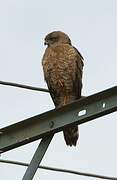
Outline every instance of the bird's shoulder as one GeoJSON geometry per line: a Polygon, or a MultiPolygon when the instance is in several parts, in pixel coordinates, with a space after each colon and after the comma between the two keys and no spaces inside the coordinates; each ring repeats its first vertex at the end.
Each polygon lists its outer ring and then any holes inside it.
{"type": "Polygon", "coordinates": [[[44,55],[44,58],[47,58],[51,56],[51,57],[54,56],[62,55],[72,57],[70,58],[74,57],[73,58],[76,56],[80,55],[81,59],[82,57],[77,49],[71,45],[70,44],[58,43],[59,44],[52,45],[46,48],[44,55]]]}
{"type": "Polygon", "coordinates": [[[43,65],[44,64],[52,60],[52,58],[55,59],[63,58],[68,60],[69,61],[76,61],[76,62],[81,69],[82,69],[84,64],[83,62],[83,58],[80,52],[73,46],[69,44],[65,44],[61,43],[62,44],[58,44],[47,47],[44,54],[42,61],[43,65]]]}

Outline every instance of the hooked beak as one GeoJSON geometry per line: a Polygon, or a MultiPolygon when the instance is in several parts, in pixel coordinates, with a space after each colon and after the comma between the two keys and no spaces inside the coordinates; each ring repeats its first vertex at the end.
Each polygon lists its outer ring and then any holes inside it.
{"type": "Polygon", "coordinates": [[[49,45],[48,41],[45,40],[44,45],[49,45]]]}

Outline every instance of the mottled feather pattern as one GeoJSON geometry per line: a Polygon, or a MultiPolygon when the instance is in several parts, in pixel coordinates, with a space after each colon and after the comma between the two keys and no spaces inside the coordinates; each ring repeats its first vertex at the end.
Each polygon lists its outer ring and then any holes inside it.
{"type": "MultiPolygon", "coordinates": [[[[63,85],[61,88],[62,92],[63,90],[66,91],[66,93],[73,93],[73,82],[76,83],[76,77],[78,69],[77,68],[77,54],[73,47],[66,44],[62,44],[54,47],[48,48],[47,47],[45,54],[47,54],[46,57],[44,56],[43,64],[45,75],[45,80],[47,81],[47,85],[49,82],[49,86],[53,86],[52,87],[57,90],[58,88],[56,89],[56,86],[59,85],[59,81],[60,79],[63,85]],[[63,87],[63,86],[64,86],[64,90],[63,87]],[[50,76],[50,80],[49,78],[50,76]],[[51,78],[52,76],[52,80],[51,78]],[[54,87],[55,85],[55,88],[54,87]]],[[[58,94],[59,92],[60,94],[60,89],[59,90],[58,94]]]]}
{"type": "Polygon", "coordinates": [[[72,146],[72,145],[76,146],[77,140],[79,136],[78,127],[79,126],[72,126],[70,127],[65,129],[64,132],[64,137],[67,145],[72,146]]]}
{"type": "MultiPolygon", "coordinates": [[[[70,103],[77,99],[81,98],[82,79],[83,59],[81,55],[79,54],[78,50],[71,45],[68,36],[65,35],[57,32],[58,33],[54,33],[54,37],[52,42],[52,33],[48,36],[47,37],[46,41],[49,41],[48,47],[46,48],[45,53],[43,57],[42,63],[44,72],[44,76],[46,81],[52,98],[55,105],[55,107],[60,107],[70,103]],[[55,39],[56,36],[56,39],[58,35],[58,40],[55,39]],[[68,42],[67,39],[67,37],[68,38],[68,42]]],[[[75,124],[75,126],[65,128],[64,132],[63,130],[65,140],[67,145],[71,146],[73,145],[75,146],[77,142],[78,138],[78,128],[75,124]]]]}

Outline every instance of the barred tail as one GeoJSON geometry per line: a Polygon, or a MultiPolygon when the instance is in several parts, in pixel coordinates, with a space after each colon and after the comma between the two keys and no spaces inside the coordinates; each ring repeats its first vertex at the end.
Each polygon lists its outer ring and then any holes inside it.
{"type": "MultiPolygon", "coordinates": [[[[66,127],[63,131],[64,138],[67,145],[70,146],[76,146],[78,139],[79,136],[78,127],[77,125],[73,125],[69,127],[66,127]]],[[[56,108],[64,106],[74,101],[75,99],[76,101],[76,97],[73,95],[68,95],[70,96],[66,95],[63,95],[65,96],[60,96],[58,99],[58,96],[55,100],[55,97],[53,100],[55,104],[55,106],[56,108]]]]}
{"type": "Polygon", "coordinates": [[[78,130],[78,126],[70,126],[72,127],[67,127],[63,132],[65,141],[68,146],[73,146],[71,145],[76,146],[79,135],[78,130]]]}

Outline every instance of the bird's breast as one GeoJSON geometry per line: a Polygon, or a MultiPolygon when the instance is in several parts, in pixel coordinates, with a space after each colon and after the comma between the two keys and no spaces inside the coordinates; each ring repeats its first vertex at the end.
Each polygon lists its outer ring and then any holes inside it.
{"type": "Polygon", "coordinates": [[[43,66],[45,74],[45,78],[47,82],[48,80],[50,85],[51,84],[52,87],[57,87],[62,89],[64,88],[69,91],[72,88],[73,84],[74,73],[75,63],[73,55],[74,54],[73,49],[70,48],[65,46],[58,46],[60,47],[50,48],[45,54],[47,55],[44,58],[43,62],[43,66]]]}

